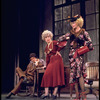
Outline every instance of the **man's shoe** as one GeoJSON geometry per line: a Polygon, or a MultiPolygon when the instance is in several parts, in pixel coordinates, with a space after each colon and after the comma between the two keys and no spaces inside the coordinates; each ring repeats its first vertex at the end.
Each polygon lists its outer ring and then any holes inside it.
{"type": "Polygon", "coordinates": [[[39,98],[43,99],[51,97],[49,95],[45,95],[44,94],[39,98]]]}
{"type": "Polygon", "coordinates": [[[8,94],[6,97],[8,99],[13,95],[15,95],[11,92],[9,93],[8,94]]]}
{"type": "Polygon", "coordinates": [[[33,94],[35,95],[32,94],[28,97],[37,97],[37,95],[33,94]]]}

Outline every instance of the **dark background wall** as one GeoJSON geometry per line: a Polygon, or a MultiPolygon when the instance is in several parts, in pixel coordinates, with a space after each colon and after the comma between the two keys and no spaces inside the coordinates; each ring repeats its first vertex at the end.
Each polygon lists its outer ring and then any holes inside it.
{"type": "Polygon", "coordinates": [[[44,9],[44,0],[7,0],[2,0],[1,3],[1,40],[1,88],[2,86],[1,91],[2,93],[9,92],[14,86],[14,75],[15,63],[15,59],[19,53],[19,66],[24,70],[25,70],[27,65],[29,62],[29,53],[34,52],[36,53],[39,58],[39,34],[40,28],[44,28],[42,27],[40,27],[40,22],[43,27],[43,23],[44,9]],[[42,24],[41,22],[42,20],[42,24]]]}

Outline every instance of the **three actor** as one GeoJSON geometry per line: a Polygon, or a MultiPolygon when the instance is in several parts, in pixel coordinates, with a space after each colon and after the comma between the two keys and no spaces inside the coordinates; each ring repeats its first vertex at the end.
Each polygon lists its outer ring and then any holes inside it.
{"type": "MultiPolygon", "coordinates": [[[[42,79],[41,86],[45,88],[45,92],[41,97],[41,99],[49,98],[49,87],[53,87],[54,89],[53,93],[51,97],[54,99],[56,99],[57,95],[58,87],[64,85],[65,85],[64,72],[64,67],[63,60],[60,53],[58,52],[61,50],[66,46],[67,42],[66,43],[63,41],[67,41],[70,40],[70,46],[69,59],[68,57],[70,64],[70,77],[69,81],[71,88],[70,86],[71,91],[69,92],[72,92],[72,89],[75,84],[76,96],[77,97],[73,100],[78,100],[81,98],[83,99],[81,100],[86,100],[86,96],[84,92],[84,83],[89,81],[85,79],[87,75],[86,72],[86,68],[84,64],[84,62],[83,55],[85,54],[84,52],[80,55],[78,52],[79,49],[83,46],[87,46],[89,50],[93,50],[93,47],[91,39],[88,33],[88,31],[87,33],[83,27],[82,29],[84,22],[83,17],[79,15],[75,15],[75,16],[69,19],[70,20],[70,24],[72,28],[70,31],[70,33],[66,33],[66,34],[60,37],[59,38],[56,42],[56,40],[52,40],[53,36],[53,34],[51,31],[45,30],[42,34],[42,40],[44,40],[47,44],[45,48],[46,61],[46,69],[42,79]],[[79,83],[81,89],[81,93],[79,93],[78,86],[79,83]]],[[[7,98],[9,98],[12,96],[10,95],[15,95],[19,90],[21,86],[21,83],[25,80],[23,79],[27,78],[27,80],[32,81],[34,80],[34,74],[33,74],[36,69],[36,67],[39,63],[42,67],[43,66],[45,65],[43,61],[42,63],[38,58],[39,62],[36,66],[34,59],[36,60],[36,58],[34,54],[31,55],[30,56],[30,60],[31,60],[25,72],[22,71],[19,67],[17,68],[16,69],[18,73],[18,75],[20,71],[22,73],[21,77],[19,74],[20,80],[16,87],[8,94],[7,98]]]]}

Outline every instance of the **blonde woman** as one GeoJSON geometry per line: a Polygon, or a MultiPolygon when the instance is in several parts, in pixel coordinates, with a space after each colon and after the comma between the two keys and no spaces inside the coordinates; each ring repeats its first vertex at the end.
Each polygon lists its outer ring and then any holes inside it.
{"type": "Polygon", "coordinates": [[[45,47],[46,61],[46,70],[43,76],[41,84],[42,85],[40,86],[45,88],[45,92],[41,97],[42,99],[49,98],[49,87],[53,87],[54,89],[53,93],[51,97],[54,99],[56,99],[57,95],[58,86],[60,86],[65,85],[64,74],[64,66],[62,58],[59,52],[59,51],[65,47],[66,45],[66,43],[62,45],[63,44],[59,44],[62,43],[54,40],[52,40],[53,34],[51,31],[45,30],[42,34],[42,40],[44,40],[47,44],[46,49],[45,47]]]}
{"type": "MultiPolygon", "coordinates": [[[[82,100],[86,100],[86,97],[84,91],[84,82],[88,82],[88,80],[86,80],[86,75],[87,77],[86,70],[86,66],[85,68],[84,64],[83,55],[85,54],[80,55],[79,56],[77,51],[80,47],[85,46],[86,46],[90,49],[88,50],[92,50],[93,48],[92,42],[90,37],[88,33],[89,32],[84,31],[86,30],[81,27],[83,27],[83,23],[84,21],[82,17],[83,16],[77,15],[76,15],[70,19],[70,24],[72,28],[72,30],[70,30],[70,33],[66,33],[66,34],[58,38],[60,39],[57,40],[62,41],[70,39],[70,51],[69,55],[70,67],[70,78],[69,82],[71,87],[70,86],[70,90],[75,84],[76,96],[77,97],[73,100],[79,100],[81,95],[82,99],[82,100]],[[81,94],[79,94],[78,85],[79,83],[81,90],[81,94]]],[[[71,91],[72,93],[72,90],[71,91]]]]}

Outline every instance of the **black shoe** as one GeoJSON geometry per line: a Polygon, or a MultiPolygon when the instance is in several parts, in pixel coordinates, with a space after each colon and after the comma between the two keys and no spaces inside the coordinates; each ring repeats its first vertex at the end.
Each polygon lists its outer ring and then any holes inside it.
{"type": "Polygon", "coordinates": [[[11,93],[7,93],[9,94],[5,97],[8,99],[13,95],[14,95],[14,94],[10,92],[11,93]]]}
{"type": "Polygon", "coordinates": [[[51,97],[48,95],[45,96],[44,94],[39,98],[43,99],[51,97]]]}
{"type": "Polygon", "coordinates": [[[54,95],[51,96],[52,99],[56,99],[58,97],[54,95]]]}

